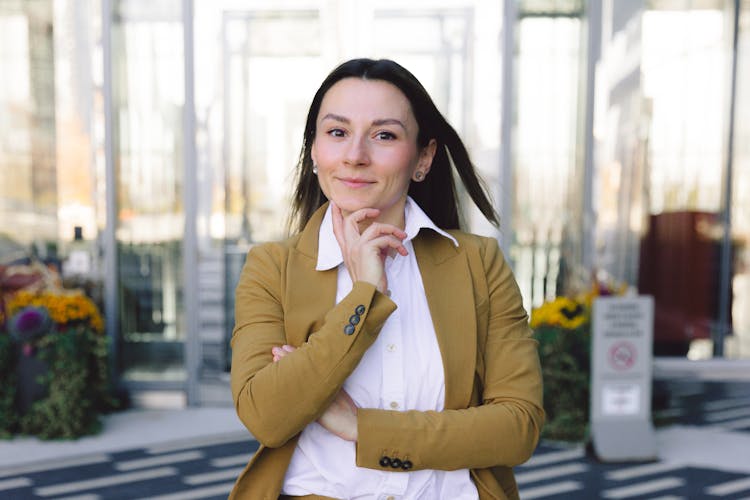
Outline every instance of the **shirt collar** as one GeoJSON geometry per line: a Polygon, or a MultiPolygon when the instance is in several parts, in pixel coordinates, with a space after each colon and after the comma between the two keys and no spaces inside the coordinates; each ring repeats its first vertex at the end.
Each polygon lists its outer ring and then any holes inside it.
{"type": "MultiPolygon", "coordinates": [[[[336,268],[344,261],[341,251],[333,231],[331,208],[329,204],[319,229],[318,250],[318,257],[316,270],[321,271],[336,268]]],[[[458,241],[447,232],[437,227],[412,198],[407,196],[405,208],[405,231],[407,235],[406,242],[415,238],[421,229],[430,229],[452,241],[455,246],[459,246],[458,241]]]]}

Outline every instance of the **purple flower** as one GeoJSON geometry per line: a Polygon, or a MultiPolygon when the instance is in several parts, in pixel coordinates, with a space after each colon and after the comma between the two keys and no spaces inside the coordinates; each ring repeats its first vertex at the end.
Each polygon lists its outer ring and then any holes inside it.
{"type": "Polygon", "coordinates": [[[49,332],[52,325],[52,321],[46,308],[29,306],[17,312],[9,321],[9,331],[18,341],[25,342],[29,342],[49,332]]]}

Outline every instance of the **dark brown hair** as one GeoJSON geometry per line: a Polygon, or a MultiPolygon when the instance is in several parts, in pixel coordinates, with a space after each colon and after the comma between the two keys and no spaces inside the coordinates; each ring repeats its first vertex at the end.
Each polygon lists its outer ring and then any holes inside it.
{"type": "Polygon", "coordinates": [[[327,201],[312,170],[311,148],[315,139],[317,119],[323,98],[328,90],[337,82],[348,77],[387,81],[400,89],[410,102],[418,127],[417,145],[420,149],[426,147],[431,139],[435,139],[437,147],[430,171],[423,182],[411,182],[409,189],[409,194],[438,227],[445,229],[459,229],[459,204],[451,166],[452,163],[470,197],[481,212],[496,227],[499,223],[499,217],[488,197],[485,185],[477,175],[465,146],[457,133],[442,115],[423,86],[408,70],[391,60],[353,59],[340,65],[327,76],[314,96],[307,116],[302,147],[296,173],[296,186],[289,223],[290,229],[301,231],[314,212],[327,201]]]}

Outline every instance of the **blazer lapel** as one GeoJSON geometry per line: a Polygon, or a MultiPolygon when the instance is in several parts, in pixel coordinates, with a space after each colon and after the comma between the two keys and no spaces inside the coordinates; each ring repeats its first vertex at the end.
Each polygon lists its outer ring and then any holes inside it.
{"type": "Polygon", "coordinates": [[[287,270],[284,303],[284,316],[288,342],[292,345],[298,346],[305,342],[310,334],[320,328],[325,315],[335,303],[337,280],[337,268],[321,272],[315,269],[317,262],[319,228],[328,205],[327,203],[315,212],[305,227],[295,247],[290,250],[286,271],[287,270]]]}
{"type": "Polygon", "coordinates": [[[443,362],[445,378],[445,409],[467,408],[469,404],[473,386],[476,361],[476,315],[472,280],[469,266],[465,253],[460,247],[456,248],[450,240],[431,231],[423,230],[413,242],[416,255],[443,362]]]}

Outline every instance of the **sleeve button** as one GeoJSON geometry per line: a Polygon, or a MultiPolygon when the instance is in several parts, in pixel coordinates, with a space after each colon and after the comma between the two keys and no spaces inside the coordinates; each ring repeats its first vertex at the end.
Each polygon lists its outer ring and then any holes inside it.
{"type": "Polygon", "coordinates": [[[351,324],[347,324],[344,329],[344,333],[347,335],[351,335],[354,333],[355,329],[355,327],[351,324]]]}
{"type": "Polygon", "coordinates": [[[361,316],[365,311],[366,309],[364,305],[360,304],[355,308],[355,312],[356,314],[361,316]]]}
{"type": "Polygon", "coordinates": [[[404,470],[409,470],[413,468],[413,465],[411,461],[409,460],[404,460],[401,465],[401,468],[404,470]]]}
{"type": "Polygon", "coordinates": [[[382,467],[388,467],[391,465],[391,461],[389,457],[388,456],[384,456],[380,458],[379,465],[382,467]]]}
{"type": "Polygon", "coordinates": [[[356,314],[353,314],[349,319],[349,323],[352,325],[357,325],[360,321],[360,315],[356,314]]]}
{"type": "Polygon", "coordinates": [[[401,460],[397,458],[393,458],[391,461],[391,467],[395,469],[403,467],[402,466],[402,462],[401,460]]]}

